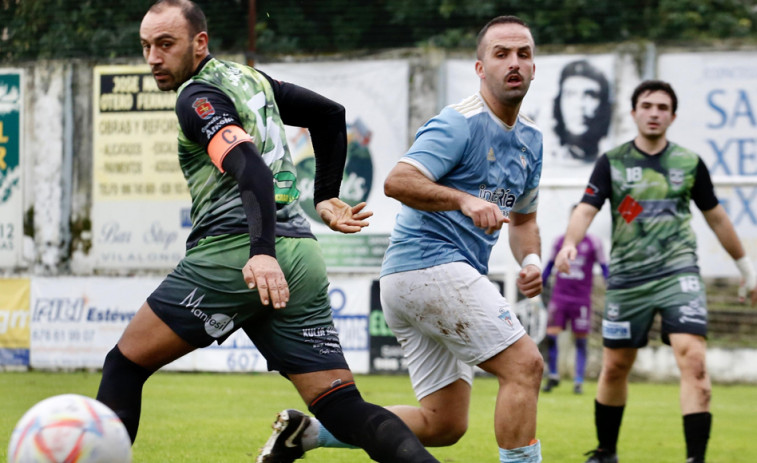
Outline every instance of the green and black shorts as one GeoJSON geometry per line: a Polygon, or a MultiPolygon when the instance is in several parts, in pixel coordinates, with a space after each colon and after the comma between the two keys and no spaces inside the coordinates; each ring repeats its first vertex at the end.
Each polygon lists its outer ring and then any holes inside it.
{"type": "Polygon", "coordinates": [[[661,333],[663,342],[669,344],[669,333],[686,333],[707,337],[707,309],[705,287],[700,275],[693,273],[673,275],[630,288],[607,290],[604,314],[602,324],[603,346],[611,348],[638,348],[646,346],[648,342],[648,335],[656,314],[661,313],[661,333]]]}
{"type": "Polygon", "coordinates": [[[182,338],[199,349],[215,342],[220,344],[237,329],[242,328],[268,362],[268,369],[287,374],[348,368],[333,322],[328,294],[328,281],[326,268],[319,244],[315,239],[278,237],[276,241],[276,257],[289,286],[290,299],[285,308],[277,309],[262,304],[257,290],[249,290],[243,278],[242,269],[249,257],[249,235],[225,235],[203,239],[187,252],[186,256],[146,300],[152,310],[182,338]]]}

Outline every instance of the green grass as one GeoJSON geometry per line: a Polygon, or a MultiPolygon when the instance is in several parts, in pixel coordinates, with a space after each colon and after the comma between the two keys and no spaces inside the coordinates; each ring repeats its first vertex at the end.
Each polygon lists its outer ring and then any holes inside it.
{"type": "MultiPolygon", "coordinates": [[[[302,408],[302,404],[293,387],[283,378],[274,374],[233,375],[229,374],[187,374],[162,372],[153,376],[145,386],[141,427],[134,451],[134,463],[204,462],[215,463],[253,462],[257,451],[269,435],[271,421],[279,410],[290,407],[302,408]]],[[[623,463],[646,462],[684,462],[684,448],[677,384],[633,383],[630,388],[630,399],[625,414],[619,445],[619,454],[623,463]]],[[[559,388],[540,397],[538,435],[542,442],[544,462],[584,462],[582,454],[596,445],[593,424],[593,399],[596,383],[588,383],[582,396],[572,395],[570,384],[563,383],[559,388]]],[[[757,387],[715,385],[713,393],[714,426],[708,453],[708,463],[751,463],[757,461],[757,387]]],[[[99,383],[100,373],[2,372],[0,376],[0,461],[6,461],[7,443],[14,424],[30,406],[48,396],[72,392],[94,397],[99,383]]],[[[453,447],[430,449],[442,463],[498,462],[492,427],[497,382],[488,376],[475,379],[471,409],[470,426],[466,435],[453,447]]],[[[358,376],[357,382],[366,400],[384,405],[416,403],[406,376],[358,376]]],[[[319,449],[308,454],[308,463],[359,463],[372,461],[360,450],[319,449]]]]}

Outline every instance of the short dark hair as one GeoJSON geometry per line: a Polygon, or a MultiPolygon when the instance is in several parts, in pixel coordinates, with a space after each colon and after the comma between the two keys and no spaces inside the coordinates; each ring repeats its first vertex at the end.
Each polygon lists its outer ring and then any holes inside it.
{"type": "Polygon", "coordinates": [[[659,80],[645,80],[636,87],[631,97],[632,109],[635,111],[639,97],[643,94],[649,92],[661,91],[666,93],[671,97],[672,110],[672,114],[676,114],[677,106],[677,97],[675,92],[669,83],[659,80]]]}
{"type": "Polygon", "coordinates": [[[201,32],[207,32],[207,23],[205,15],[201,8],[197,4],[190,0],[157,0],[150,8],[147,12],[158,12],[167,7],[176,7],[180,9],[184,18],[187,20],[190,37],[193,37],[201,32]]]}
{"type": "Polygon", "coordinates": [[[481,57],[480,48],[484,37],[488,31],[492,26],[503,24],[517,24],[522,26],[530,30],[530,28],[526,22],[519,18],[515,16],[511,15],[502,15],[504,16],[499,16],[492,19],[487,23],[483,27],[479,32],[477,36],[477,43],[476,47],[477,57],[479,60],[481,57]]]}

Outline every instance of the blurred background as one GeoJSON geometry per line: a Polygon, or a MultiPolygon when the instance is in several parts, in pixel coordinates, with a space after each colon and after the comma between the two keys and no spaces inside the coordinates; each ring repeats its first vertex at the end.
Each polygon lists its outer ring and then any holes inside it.
{"type": "MultiPolygon", "coordinates": [[[[521,108],[544,132],[544,165],[539,217],[545,262],[553,241],[565,228],[571,205],[578,201],[597,155],[633,137],[636,129],[629,116],[631,91],[642,79],[659,78],[671,82],[679,97],[678,119],[669,132],[670,139],[698,152],[712,172],[717,192],[753,260],[757,254],[757,3],[753,0],[563,0],[500,1],[422,0],[349,1],[345,0],[198,1],[208,19],[211,52],[216,56],[254,65],[276,78],[308,87],[342,103],[347,109],[349,151],[341,198],[353,204],[365,200],[375,213],[371,227],[357,236],[335,235],[318,221],[312,207],[313,156],[307,132],[288,127],[289,145],[297,164],[304,209],[323,248],[330,269],[332,306],[349,361],[356,372],[403,373],[404,364],[376,298],[378,269],[399,204],[382,196],[384,176],[410,145],[417,128],[444,107],[478,90],[478,79],[474,72],[476,34],[491,17],[514,13],[529,23],[536,42],[536,78],[521,108]],[[571,76],[581,76],[599,89],[590,108],[575,114],[579,104],[568,100],[562,84],[571,76]]],[[[142,301],[181,258],[190,225],[188,192],[176,160],[175,94],[158,92],[142,59],[137,31],[151,0],[122,0],[116,6],[94,1],[50,0],[0,0],[0,368],[96,369],[142,301]]],[[[737,300],[738,272],[700,216],[695,214],[702,272],[709,284],[711,374],[715,381],[757,383],[757,314],[737,300]]],[[[226,344],[198,351],[169,367],[178,370],[265,371],[256,349],[242,336],[233,336],[226,344]]],[[[677,372],[671,353],[654,338],[649,349],[640,351],[634,374],[649,380],[673,380],[677,372]]],[[[520,298],[513,283],[516,270],[504,232],[491,260],[491,275],[512,302],[520,298]]],[[[598,372],[601,338],[598,330],[605,288],[598,276],[595,286],[594,321],[588,377],[598,372]]],[[[610,249],[609,212],[604,208],[590,230],[610,249]]],[[[538,304],[519,315],[531,319],[532,336],[539,337],[545,320],[538,304]]],[[[574,358],[566,338],[560,361],[569,362],[574,358]]]]}

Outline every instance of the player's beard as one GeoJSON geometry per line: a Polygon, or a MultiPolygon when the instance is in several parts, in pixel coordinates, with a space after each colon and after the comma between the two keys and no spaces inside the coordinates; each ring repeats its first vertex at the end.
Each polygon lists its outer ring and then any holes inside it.
{"type": "MultiPolygon", "coordinates": [[[[165,91],[176,90],[194,74],[194,51],[193,47],[188,47],[184,55],[182,55],[179,68],[175,71],[167,74],[172,78],[162,83],[156,80],[157,85],[160,90],[165,91]]],[[[165,72],[165,69],[160,71],[165,72]]]]}

